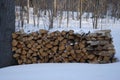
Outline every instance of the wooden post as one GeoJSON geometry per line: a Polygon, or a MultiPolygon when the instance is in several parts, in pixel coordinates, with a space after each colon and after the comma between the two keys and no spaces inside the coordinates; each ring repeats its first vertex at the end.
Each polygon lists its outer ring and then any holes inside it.
{"type": "Polygon", "coordinates": [[[7,0],[0,0],[0,67],[3,67],[8,66],[14,64],[14,59],[12,57],[13,54],[12,53],[11,47],[12,48],[11,44],[12,40],[12,36],[11,36],[12,34],[15,30],[15,5],[14,0],[9,0],[11,1],[7,0]]]}

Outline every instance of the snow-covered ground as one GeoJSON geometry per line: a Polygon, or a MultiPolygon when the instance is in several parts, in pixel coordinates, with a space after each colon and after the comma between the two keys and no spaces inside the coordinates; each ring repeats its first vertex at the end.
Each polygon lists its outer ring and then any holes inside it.
{"type": "MultiPolygon", "coordinates": [[[[44,63],[24,65],[12,66],[0,69],[0,80],[120,80],[120,63],[119,61],[115,63],[103,64],[96,64],[78,63],[44,63]]],[[[116,57],[120,60],[120,40],[120,22],[118,21],[114,24],[113,25],[113,20],[110,19],[108,24],[107,19],[106,19],[104,20],[103,20],[102,24],[98,24],[99,26],[99,28],[100,30],[102,25],[102,29],[111,29],[112,31],[111,33],[113,37],[113,42],[116,50],[116,54],[115,57],[116,57]]],[[[51,31],[60,30],[68,30],[72,29],[76,32],[80,32],[82,31],[86,32],[90,30],[91,31],[93,31],[92,26],[92,20],[90,19],[89,18],[87,22],[84,18],[82,21],[82,29],[79,28],[79,21],[70,19],[69,25],[68,27],[64,27],[66,26],[66,20],[65,18],[62,22],[61,28],[58,28],[58,22],[58,20],[53,21],[55,22],[54,26],[57,26],[57,27],[53,27],[55,28],[50,30],[51,31]]],[[[27,33],[36,31],[42,28],[45,29],[47,25],[42,22],[48,22],[43,20],[46,20],[44,19],[40,19],[42,20],[39,25],[42,27],[34,26],[33,27],[33,23],[34,22],[30,21],[30,24],[26,24],[23,28],[25,33],[26,32],[27,33]],[[27,26],[29,27],[26,27],[27,26]]]]}
{"type": "Polygon", "coordinates": [[[69,64],[35,64],[29,65],[17,66],[11,67],[0,69],[0,80],[120,80],[120,63],[106,64],[85,64],[81,63],[83,64],[77,63],[73,63],[69,64]]]}
{"type": "MultiPolygon", "coordinates": [[[[0,80],[120,80],[120,63],[119,61],[115,63],[105,64],[94,64],[78,63],[48,63],[36,64],[24,65],[14,66],[3,68],[0,69],[0,80]]],[[[119,45],[120,37],[120,25],[116,24],[113,25],[108,27],[108,28],[112,30],[113,41],[116,51],[116,55],[115,55],[120,61],[120,43],[119,45]]],[[[82,29],[73,28],[75,29],[73,30],[77,29],[78,31],[82,29]]],[[[88,30],[90,29],[93,30],[90,27],[88,30]]]]}

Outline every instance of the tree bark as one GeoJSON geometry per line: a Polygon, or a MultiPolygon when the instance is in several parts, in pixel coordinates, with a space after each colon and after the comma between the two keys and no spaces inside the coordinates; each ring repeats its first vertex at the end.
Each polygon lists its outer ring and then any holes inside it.
{"type": "Polygon", "coordinates": [[[80,0],[80,28],[82,28],[81,21],[82,23],[82,0],[80,0]]]}
{"type": "Polygon", "coordinates": [[[1,67],[9,66],[15,63],[15,61],[12,56],[13,54],[12,55],[12,51],[11,47],[12,48],[11,44],[12,40],[11,34],[15,31],[15,7],[14,0],[9,0],[11,1],[7,0],[0,0],[0,67],[1,67]]]}
{"type": "Polygon", "coordinates": [[[57,0],[54,0],[54,5],[53,14],[56,18],[57,14],[57,0]]]}
{"type": "Polygon", "coordinates": [[[27,22],[29,25],[29,6],[30,8],[29,2],[30,4],[29,0],[27,0],[27,22]]]}

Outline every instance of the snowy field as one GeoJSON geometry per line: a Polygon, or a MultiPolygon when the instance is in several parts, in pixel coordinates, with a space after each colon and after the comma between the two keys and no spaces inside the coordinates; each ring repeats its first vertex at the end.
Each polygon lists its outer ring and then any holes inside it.
{"type": "MultiPolygon", "coordinates": [[[[0,69],[0,80],[120,80],[120,63],[119,61],[115,63],[103,64],[96,64],[78,63],[50,63],[34,64],[24,65],[12,66],[0,69]]],[[[115,21],[117,22],[113,24],[113,20],[110,19],[109,22],[109,24],[106,19],[102,21],[104,22],[98,24],[100,30],[101,29],[111,29],[112,31],[111,33],[113,38],[113,42],[116,50],[116,55],[114,56],[120,60],[120,25],[120,21],[115,21]]],[[[94,31],[92,28],[92,20],[90,19],[89,18],[87,22],[85,19],[83,19],[82,24],[82,29],[79,28],[79,21],[70,19],[69,26],[67,27],[63,27],[66,26],[66,20],[65,18],[62,22],[61,28],[58,28],[58,26],[60,24],[56,24],[60,21],[56,20],[53,22],[55,22],[54,26],[57,26],[50,30],[51,32],[57,30],[69,30],[73,29],[76,33],[78,33],[82,31],[86,32],[89,31],[94,31]]],[[[42,19],[39,25],[44,27],[33,26],[33,22],[31,20],[29,25],[27,24],[23,27],[24,31],[25,32],[27,33],[36,31],[42,28],[45,29],[46,29],[47,24],[44,24],[43,26],[43,22],[48,22],[43,20],[45,20],[46,19],[42,19]],[[25,27],[28,26],[30,27],[25,27]]]]}
{"type": "MultiPolygon", "coordinates": [[[[0,69],[0,80],[120,80],[120,63],[119,61],[115,63],[105,64],[96,64],[72,63],[50,63],[34,64],[26,65],[14,66],[3,68],[0,69]]],[[[120,43],[119,45],[120,37],[120,25],[116,23],[111,26],[107,27],[107,28],[112,30],[113,41],[116,51],[116,55],[115,55],[120,61],[120,43]]],[[[88,30],[92,30],[92,28],[88,28],[88,30]]],[[[86,25],[85,21],[83,24],[83,25],[85,24],[86,25]]],[[[75,30],[77,28],[72,28],[75,30]]],[[[62,27],[61,31],[63,29],[62,27]]],[[[80,28],[79,30],[77,29],[79,32],[80,28]]],[[[86,28],[87,30],[87,27],[86,28]]]]}

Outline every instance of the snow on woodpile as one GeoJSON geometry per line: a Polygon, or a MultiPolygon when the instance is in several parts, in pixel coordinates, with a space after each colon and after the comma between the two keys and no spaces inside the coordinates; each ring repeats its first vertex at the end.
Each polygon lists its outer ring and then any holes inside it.
{"type": "Polygon", "coordinates": [[[14,53],[13,57],[18,61],[18,64],[23,64],[42,63],[65,63],[69,62],[88,63],[102,63],[100,64],[107,63],[111,63],[116,61],[116,58],[114,58],[115,52],[114,47],[112,43],[112,39],[111,34],[110,35],[111,30],[100,30],[93,33],[87,32],[89,33],[84,33],[84,32],[80,34],[74,32],[73,30],[65,31],[64,30],[60,32],[60,31],[49,32],[49,31],[41,29],[40,31],[27,34],[19,32],[16,32],[12,34],[13,39],[12,44],[13,47],[12,50],[14,53]]]}

